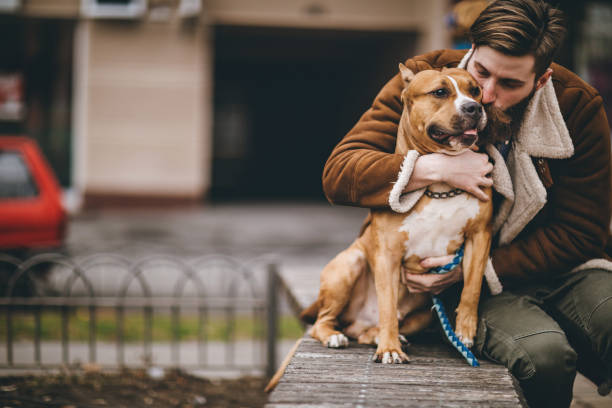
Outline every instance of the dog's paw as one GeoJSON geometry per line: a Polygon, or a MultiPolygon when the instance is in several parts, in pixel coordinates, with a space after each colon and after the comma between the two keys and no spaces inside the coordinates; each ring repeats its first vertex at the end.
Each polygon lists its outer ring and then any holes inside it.
{"type": "Polygon", "coordinates": [[[473,344],[474,346],[474,341],[475,333],[473,334],[472,335],[470,331],[462,331],[462,330],[458,328],[456,332],[456,334],[459,340],[468,348],[472,348],[473,344]]]}
{"type": "Polygon", "coordinates": [[[470,348],[473,346],[477,328],[477,315],[474,313],[463,313],[459,310],[457,315],[456,324],[456,330],[455,332],[460,341],[467,347],[470,348]]]}
{"type": "Polygon", "coordinates": [[[458,335],[459,340],[468,348],[472,348],[473,344],[474,344],[473,339],[468,338],[464,338],[464,336],[460,335],[458,335]]]}
{"type": "Polygon", "coordinates": [[[385,352],[381,355],[377,353],[372,357],[373,361],[378,362],[384,364],[398,364],[409,363],[410,359],[404,352],[400,351],[394,351],[392,352],[385,352]]]}
{"type": "Polygon", "coordinates": [[[349,343],[349,341],[347,337],[343,334],[341,333],[337,333],[339,334],[334,334],[329,337],[326,342],[325,345],[330,348],[341,348],[348,347],[349,343]]]}
{"type": "Polygon", "coordinates": [[[379,346],[373,357],[372,356],[373,361],[382,363],[383,364],[397,364],[408,363],[411,359],[399,348],[384,349],[379,346]]]}

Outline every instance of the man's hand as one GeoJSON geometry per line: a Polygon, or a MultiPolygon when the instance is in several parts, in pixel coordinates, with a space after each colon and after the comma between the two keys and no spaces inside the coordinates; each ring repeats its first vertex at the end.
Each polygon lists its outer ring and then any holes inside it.
{"type": "MultiPolygon", "coordinates": [[[[458,265],[447,273],[441,274],[426,273],[424,274],[414,274],[405,272],[406,281],[406,285],[411,292],[428,292],[437,295],[463,278],[461,265],[458,265]]],[[[430,269],[439,266],[445,266],[453,260],[454,254],[449,256],[425,258],[419,263],[422,267],[430,269]]]]}
{"type": "Polygon", "coordinates": [[[482,191],[481,187],[491,187],[493,182],[489,175],[493,169],[493,165],[489,162],[487,154],[482,153],[478,153],[471,150],[468,150],[461,154],[456,156],[441,155],[441,168],[445,169],[441,176],[443,182],[472,194],[482,201],[486,201],[490,198],[482,191]]]}
{"type": "Polygon", "coordinates": [[[473,195],[483,201],[488,201],[489,197],[483,192],[482,187],[491,187],[493,182],[489,175],[493,169],[493,165],[488,160],[488,156],[483,153],[479,153],[467,149],[464,153],[454,156],[438,153],[434,153],[422,156],[418,158],[410,181],[405,190],[406,191],[412,191],[430,184],[433,182],[444,182],[455,188],[461,189],[473,195]]]}

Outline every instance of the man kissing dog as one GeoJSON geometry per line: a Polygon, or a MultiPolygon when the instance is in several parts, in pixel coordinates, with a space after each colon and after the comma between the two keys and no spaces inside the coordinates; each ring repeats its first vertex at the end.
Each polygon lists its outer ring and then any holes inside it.
{"type": "MultiPolygon", "coordinates": [[[[495,113],[501,113],[510,119],[500,133],[505,140],[485,148],[487,154],[470,150],[458,155],[435,153],[424,155],[413,154],[412,162],[395,153],[402,109],[401,96],[405,85],[399,75],[390,80],[377,95],[371,107],[333,150],[323,170],[323,189],[328,200],[335,204],[362,206],[373,209],[388,208],[391,190],[397,188],[402,202],[411,202],[421,189],[441,181],[488,202],[486,189],[494,184],[493,238],[485,275],[490,290],[485,289],[479,301],[478,326],[473,348],[475,354],[503,363],[518,380],[530,406],[569,407],[572,400],[572,385],[578,370],[598,385],[601,395],[612,390],[612,240],[610,236],[611,190],[610,129],[601,95],[595,89],[569,70],[552,61],[562,43],[565,30],[561,12],[546,2],[539,0],[492,0],[469,28],[472,50],[438,50],[408,59],[404,64],[413,72],[457,67],[466,69],[482,89],[482,104],[487,112],[489,125],[495,129],[495,113]],[[398,172],[401,167],[411,170],[407,183],[399,187],[398,172]]],[[[444,275],[405,273],[403,277],[410,292],[439,293],[453,303],[464,274],[458,267],[444,275]]],[[[433,257],[423,260],[420,266],[430,268],[448,263],[448,258],[433,257]]]]}

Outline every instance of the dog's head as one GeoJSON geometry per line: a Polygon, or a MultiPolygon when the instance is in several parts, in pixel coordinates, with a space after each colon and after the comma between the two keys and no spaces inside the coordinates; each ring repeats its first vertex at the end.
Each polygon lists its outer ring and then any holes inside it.
{"type": "Polygon", "coordinates": [[[442,71],[428,70],[415,74],[402,64],[400,64],[400,72],[405,85],[401,97],[404,107],[398,135],[398,151],[414,149],[423,154],[437,152],[454,155],[459,154],[475,145],[478,140],[478,132],[483,130],[487,120],[485,112],[481,103],[482,93],[477,83],[467,71],[458,68],[444,69],[442,71]]]}

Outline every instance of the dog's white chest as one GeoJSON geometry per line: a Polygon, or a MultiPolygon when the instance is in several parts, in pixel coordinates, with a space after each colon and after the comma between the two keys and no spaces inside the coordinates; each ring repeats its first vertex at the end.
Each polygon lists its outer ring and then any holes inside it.
{"type": "Polygon", "coordinates": [[[419,212],[413,211],[405,217],[399,230],[408,233],[408,239],[405,243],[405,258],[415,255],[421,258],[446,255],[449,245],[452,241],[459,243],[464,241],[463,230],[469,220],[474,218],[479,213],[479,204],[477,199],[469,194],[465,193],[451,198],[433,199],[419,212]]]}

